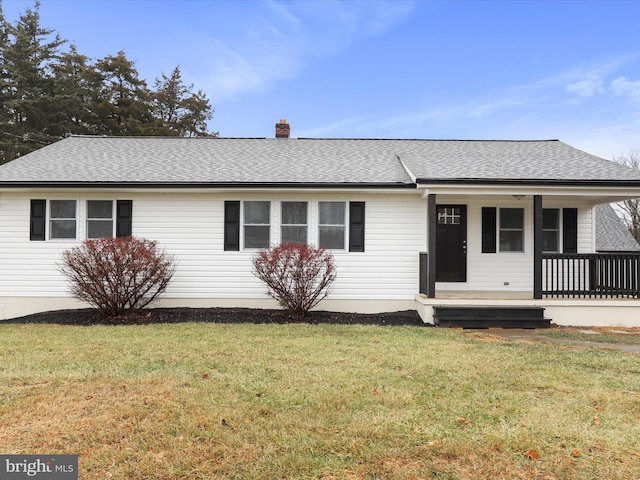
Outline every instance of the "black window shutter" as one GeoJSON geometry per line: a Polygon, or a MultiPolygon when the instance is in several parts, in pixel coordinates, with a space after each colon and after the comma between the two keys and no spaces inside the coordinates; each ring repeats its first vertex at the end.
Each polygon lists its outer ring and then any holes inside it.
{"type": "Polygon", "coordinates": [[[577,208],[563,208],[563,252],[566,253],[573,254],[577,253],[577,236],[578,232],[577,223],[577,208]]]}
{"type": "Polygon", "coordinates": [[[240,251],[240,201],[224,201],[224,251],[240,251]]]}
{"type": "Polygon", "coordinates": [[[497,241],[497,209],[494,207],[482,207],[482,253],[496,253],[497,241]]]}
{"type": "Polygon", "coordinates": [[[349,252],[365,252],[365,202],[349,202],[349,252]]]}
{"type": "Polygon", "coordinates": [[[117,200],[116,217],[116,237],[126,237],[132,235],[132,200],[117,200]]]}
{"type": "Polygon", "coordinates": [[[30,241],[45,241],[46,210],[46,200],[42,199],[32,199],[30,206],[30,241]]]}

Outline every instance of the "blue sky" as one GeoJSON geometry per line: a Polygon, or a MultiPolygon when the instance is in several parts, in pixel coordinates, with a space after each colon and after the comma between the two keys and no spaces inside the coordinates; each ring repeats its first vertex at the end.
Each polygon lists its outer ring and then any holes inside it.
{"type": "MultiPolygon", "coordinates": [[[[640,1],[309,1],[263,1],[41,0],[41,23],[77,46],[79,52],[95,59],[124,50],[150,85],[156,77],[179,65],[185,80],[206,92],[216,111],[210,128],[226,137],[273,137],[275,122],[284,117],[290,122],[292,137],[433,138],[444,139],[557,139],[609,159],[640,148],[640,1]]],[[[34,1],[3,0],[4,15],[11,22],[34,1]]]]}

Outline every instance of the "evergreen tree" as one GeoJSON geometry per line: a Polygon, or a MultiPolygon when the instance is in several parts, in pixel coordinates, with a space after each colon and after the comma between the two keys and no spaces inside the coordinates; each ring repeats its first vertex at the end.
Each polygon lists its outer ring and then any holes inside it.
{"type": "Polygon", "coordinates": [[[99,133],[110,135],[145,135],[152,131],[156,122],[152,115],[150,102],[151,94],[144,80],[141,80],[133,62],[126,58],[124,51],[120,51],[116,56],[109,56],[97,61],[96,70],[100,80],[100,86],[94,89],[91,108],[98,122],[97,127],[99,133]]]}
{"type": "Polygon", "coordinates": [[[123,51],[95,62],[77,51],[73,44],[63,52],[61,48],[65,43],[54,30],[40,26],[39,3],[28,9],[12,24],[4,18],[0,1],[0,164],[14,159],[58,140],[69,134],[195,136],[216,136],[207,130],[207,121],[213,118],[213,110],[205,94],[200,90],[193,92],[193,85],[184,85],[178,66],[169,75],[156,79],[153,92],[148,88],[145,80],[141,79],[133,61],[129,60],[123,51]]]}
{"type": "Polygon", "coordinates": [[[197,136],[214,136],[218,134],[208,132],[207,121],[213,118],[213,110],[205,94],[200,89],[193,94],[193,84],[186,86],[182,80],[180,68],[176,67],[168,78],[163,72],[161,78],[156,78],[152,94],[153,110],[154,115],[159,120],[159,124],[152,133],[158,135],[197,136]]]}
{"type": "Polygon", "coordinates": [[[8,105],[9,99],[9,85],[10,81],[9,74],[6,67],[5,53],[8,43],[8,37],[6,25],[2,8],[2,4],[0,1],[0,164],[8,161],[7,155],[5,143],[11,135],[9,131],[9,125],[10,113],[8,105]]]}
{"type": "Polygon", "coordinates": [[[75,134],[88,134],[97,132],[97,120],[91,110],[90,104],[93,90],[99,85],[99,78],[89,58],[77,52],[75,45],[71,45],[69,51],[61,54],[58,62],[52,66],[55,78],[55,95],[58,109],[56,113],[54,129],[58,135],[75,134]]]}
{"type": "Polygon", "coordinates": [[[54,127],[56,113],[55,82],[52,66],[58,56],[59,48],[64,42],[54,31],[40,26],[39,3],[36,3],[33,9],[27,9],[14,26],[2,18],[2,56],[2,80],[0,97],[3,105],[2,109],[0,147],[0,162],[5,162],[60,139],[54,127]]]}

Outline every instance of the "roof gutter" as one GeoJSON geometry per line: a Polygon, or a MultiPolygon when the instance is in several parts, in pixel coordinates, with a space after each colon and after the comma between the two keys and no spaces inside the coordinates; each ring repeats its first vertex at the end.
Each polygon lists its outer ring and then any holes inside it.
{"type": "Polygon", "coordinates": [[[415,189],[417,184],[411,183],[314,183],[280,182],[269,183],[261,182],[248,183],[228,182],[191,182],[187,183],[175,182],[19,182],[6,182],[0,182],[0,189],[53,188],[67,189],[80,188],[84,189],[91,188],[127,188],[156,189],[161,188],[174,189],[178,188],[187,189],[210,189],[214,188],[237,189],[272,188],[287,189],[307,189],[311,188],[326,189],[344,188],[355,189],[415,189]]]}
{"type": "Polygon", "coordinates": [[[417,178],[416,183],[418,188],[423,188],[435,185],[492,185],[535,186],[576,186],[580,187],[587,186],[612,187],[640,187],[640,179],[636,180],[613,180],[583,179],[574,180],[560,179],[492,179],[470,178],[435,179],[423,178],[417,178]]]}

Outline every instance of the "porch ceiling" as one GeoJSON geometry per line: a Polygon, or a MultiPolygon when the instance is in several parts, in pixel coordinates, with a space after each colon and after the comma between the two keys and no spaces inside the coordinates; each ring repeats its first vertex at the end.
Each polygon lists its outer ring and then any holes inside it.
{"type": "Polygon", "coordinates": [[[432,185],[419,187],[422,191],[422,197],[426,199],[430,193],[443,197],[452,197],[471,196],[482,197],[493,196],[512,197],[518,200],[527,200],[531,201],[534,195],[540,195],[544,197],[561,197],[569,199],[574,198],[594,204],[619,202],[628,199],[640,197],[640,188],[586,187],[571,187],[525,186],[518,187],[512,186],[486,185],[482,186],[460,185],[432,185]]]}

